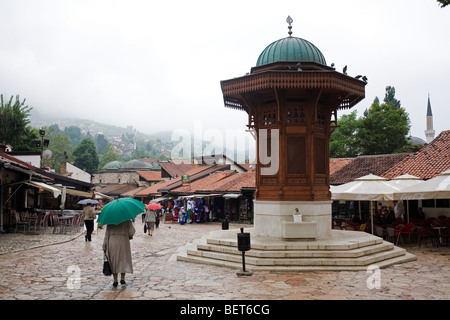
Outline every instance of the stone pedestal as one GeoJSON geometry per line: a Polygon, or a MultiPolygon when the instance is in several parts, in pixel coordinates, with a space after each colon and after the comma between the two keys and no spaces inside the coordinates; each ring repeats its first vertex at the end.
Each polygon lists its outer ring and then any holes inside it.
{"type": "Polygon", "coordinates": [[[317,226],[317,239],[326,239],[331,238],[332,222],[332,201],[268,201],[254,200],[254,226],[256,235],[264,237],[283,238],[283,221],[292,222],[294,209],[298,208],[304,222],[316,222],[317,226]]]}

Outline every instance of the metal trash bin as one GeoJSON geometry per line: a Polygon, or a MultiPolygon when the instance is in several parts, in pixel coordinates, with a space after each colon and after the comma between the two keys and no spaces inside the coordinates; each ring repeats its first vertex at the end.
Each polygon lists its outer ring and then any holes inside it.
{"type": "Polygon", "coordinates": [[[238,249],[238,250],[242,252],[242,263],[243,267],[242,271],[238,271],[237,274],[239,276],[243,276],[243,275],[247,276],[251,276],[252,272],[251,271],[247,271],[245,267],[245,251],[249,251],[251,249],[250,238],[250,233],[244,233],[244,228],[242,227],[240,228],[241,232],[237,233],[238,249]]]}
{"type": "Polygon", "coordinates": [[[222,220],[222,230],[228,230],[229,228],[229,223],[227,218],[226,218],[222,220]]]}
{"type": "Polygon", "coordinates": [[[243,228],[241,228],[241,233],[239,233],[237,234],[238,246],[238,250],[241,251],[248,251],[251,249],[250,240],[250,233],[245,233],[243,232],[243,228]]]}

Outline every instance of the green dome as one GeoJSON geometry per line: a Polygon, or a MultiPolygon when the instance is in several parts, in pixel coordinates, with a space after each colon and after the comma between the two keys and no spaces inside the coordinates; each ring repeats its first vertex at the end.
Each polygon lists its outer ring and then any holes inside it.
{"type": "Polygon", "coordinates": [[[118,169],[122,167],[124,165],[121,162],[117,161],[113,161],[108,163],[102,168],[105,169],[118,169]]]}
{"type": "Polygon", "coordinates": [[[290,36],[285,38],[275,41],[268,45],[259,56],[256,66],[259,66],[275,62],[285,61],[306,62],[316,62],[326,66],[325,58],[319,49],[315,45],[308,41],[300,38],[290,36]]]}

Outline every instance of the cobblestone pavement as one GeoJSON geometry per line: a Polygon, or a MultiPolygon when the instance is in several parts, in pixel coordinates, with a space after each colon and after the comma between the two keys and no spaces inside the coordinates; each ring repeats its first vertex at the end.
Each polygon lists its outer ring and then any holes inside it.
{"type": "MultiPolygon", "coordinates": [[[[417,244],[405,245],[406,250],[419,257],[416,261],[401,264],[380,270],[380,288],[368,288],[368,279],[373,273],[364,272],[330,271],[293,273],[255,272],[251,276],[237,276],[235,269],[176,261],[175,255],[180,246],[198,239],[212,231],[221,229],[221,224],[214,223],[185,225],[162,223],[152,236],[143,233],[143,225],[138,216],[135,223],[137,233],[131,243],[134,273],[126,275],[127,285],[112,288],[112,277],[105,277],[102,273],[103,256],[101,247],[105,229],[94,231],[92,242],[85,242],[83,232],[65,235],[56,235],[49,233],[38,235],[0,234],[0,300],[147,300],[152,299],[175,300],[359,300],[444,300],[450,299],[450,247],[433,248],[430,243],[419,248],[417,244]]],[[[238,229],[241,225],[230,224],[230,229],[238,229]]]]}

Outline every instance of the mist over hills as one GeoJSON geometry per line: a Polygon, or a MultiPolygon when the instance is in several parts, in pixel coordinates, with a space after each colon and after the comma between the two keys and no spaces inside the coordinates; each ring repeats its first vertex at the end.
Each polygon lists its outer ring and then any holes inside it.
{"type": "Polygon", "coordinates": [[[55,115],[43,114],[33,108],[31,112],[31,126],[37,128],[47,127],[56,124],[62,131],[66,127],[74,126],[80,128],[83,133],[89,132],[94,137],[98,134],[102,134],[107,138],[119,135],[128,134],[134,134],[137,139],[152,141],[159,139],[163,141],[170,141],[171,135],[171,131],[157,132],[151,134],[139,132],[131,126],[122,127],[106,124],[101,121],[101,119],[90,119],[70,118],[66,118],[62,115],[55,115]]]}
{"type": "MultiPolygon", "coordinates": [[[[149,143],[152,145],[152,149],[158,153],[163,154],[169,158],[173,147],[180,143],[177,136],[172,140],[173,131],[160,131],[152,133],[142,133],[132,126],[122,127],[103,123],[101,119],[91,119],[67,118],[62,114],[44,114],[33,108],[31,112],[30,121],[30,125],[35,128],[49,127],[57,124],[60,130],[64,130],[64,128],[73,126],[79,128],[84,135],[88,133],[93,137],[102,134],[110,142],[114,144],[115,141],[123,136],[133,136],[134,145],[128,146],[128,150],[127,155],[130,155],[130,149],[136,148],[136,144],[149,143]]],[[[242,145],[237,145],[232,152],[227,152],[226,148],[227,146],[225,142],[220,146],[220,142],[214,152],[218,154],[225,154],[237,161],[244,159],[255,159],[255,149],[254,142],[252,139],[242,150],[242,145]]],[[[214,142],[206,141],[202,141],[202,150],[209,150],[214,149],[214,142]]],[[[190,133],[192,150],[194,150],[195,137],[194,133],[190,133]]]]}

